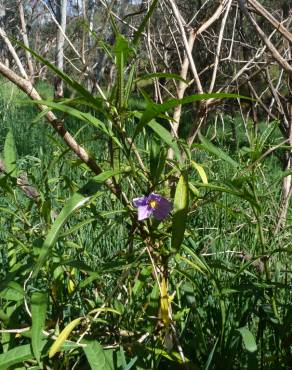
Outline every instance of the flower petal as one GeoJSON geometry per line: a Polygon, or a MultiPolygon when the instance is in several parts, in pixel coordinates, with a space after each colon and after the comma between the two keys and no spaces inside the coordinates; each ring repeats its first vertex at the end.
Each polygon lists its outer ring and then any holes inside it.
{"type": "Polygon", "coordinates": [[[148,202],[152,200],[154,200],[158,202],[163,198],[161,195],[155,193],[151,193],[148,197],[148,202]]]}
{"type": "Polygon", "coordinates": [[[147,205],[143,205],[138,207],[138,220],[140,221],[145,219],[149,217],[153,213],[153,209],[147,205]]]}
{"type": "Polygon", "coordinates": [[[158,220],[162,220],[166,218],[169,214],[172,208],[172,203],[165,198],[161,197],[160,198],[160,199],[156,208],[156,209],[153,210],[153,214],[156,219],[158,220]]]}
{"type": "Polygon", "coordinates": [[[133,199],[133,203],[135,207],[137,207],[144,206],[148,204],[147,199],[148,201],[148,197],[144,197],[146,196],[142,197],[141,197],[133,199]]]}

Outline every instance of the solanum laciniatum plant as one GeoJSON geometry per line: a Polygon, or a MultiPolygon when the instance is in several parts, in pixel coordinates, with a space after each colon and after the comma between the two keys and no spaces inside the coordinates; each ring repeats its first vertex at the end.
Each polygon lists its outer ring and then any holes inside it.
{"type": "Polygon", "coordinates": [[[19,155],[17,131],[12,127],[6,136],[1,164],[1,263],[1,340],[0,369],[17,368],[104,369],[286,369],[291,359],[291,305],[287,279],[289,243],[289,235],[284,233],[274,239],[269,226],[270,218],[269,199],[273,184],[267,180],[262,154],[277,127],[277,123],[257,134],[248,149],[230,154],[201,134],[197,142],[190,144],[185,135],[178,137],[173,134],[170,114],[175,107],[209,99],[232,99],[240,97],[229,94],[194,94],[182,99],[172,99],[160,104],[153,101],[148,93],[137,87],[137,81],[159,78],[183,80],[175,74],[159,73],[139,76],[139,38],[151,13],[151,8],[144,22],[130,42],[115,29],[115,44],[105,46],[115,64],[115,83],[109,94],[91,94],[82,85],[31,50],[31,54],[65,82],[73,94],[70,98],[58,100],[23,100],[19,109],[31,109],[32,104],[45,106],[40,114],[35,113],[33,130],[42,130],[43,118],[51,109],[57,117],[50,122],[64,140],[57,138],[48,128],[46,149],[36,150],[34,155],[19,155]],[[74,134],[69,137],[65,127],[74,134]],[[88,147],[86,153],[80,145],[88,147]]]}

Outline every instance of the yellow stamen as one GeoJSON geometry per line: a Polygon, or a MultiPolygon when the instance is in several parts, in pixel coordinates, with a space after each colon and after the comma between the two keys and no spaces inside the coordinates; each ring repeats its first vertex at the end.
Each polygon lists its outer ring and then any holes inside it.
{"type": "Polygon", "coordinates": [[[149,204],[152,209],[155,209],[157,206],[158,202],[155,200],[150,200],[149,204]]]}

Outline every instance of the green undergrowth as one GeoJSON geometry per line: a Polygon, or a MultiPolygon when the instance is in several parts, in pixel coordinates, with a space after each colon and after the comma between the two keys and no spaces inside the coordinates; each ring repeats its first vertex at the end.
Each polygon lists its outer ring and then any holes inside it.
{"type": "MultiPolygon", "coordinates": [[[[170,169],[166,166],[160,175],[164,180],[157,184],[153,178],[159,169],[142,171],[133,158],[126,155],[103,132],[61,111],[55,112],[71,133],[89,150],[103,170],[103,177],[95,177],[65,145],[43,118],[35,122],[38,112],[23,94],[6,82],[0,81],[0,148],[5,164],[10,166],[0,177],[0,302],[1,340],[0,369],[41,368],[72,369],[173,369],[288,369],[291,364],[291,326],[292,322],[291,283],[291,210],[288,211],[286,228],[275,234],[283,172],[281,166],[282,147],[264,159],[260,159],[267,149],[281,141],[277,124],[268,136],[265,123],[245,128],[240,118],[236,116],[233,123],[227,114],[215,129],[210,119],[199,142],[195,143],[185,168],[177,160],[174,174],[179,171],[189,179],[187,208],[178,196],[178,186],[170,190],[169,179],[162,176],[170,169]],[[185,211],[178,217],[175,209],[163,225],[148,219],[145,224],[151,235],[143,239],[137,232],[138,226],[132,221],[136,211],[127,208],[105,187],[104,182],[109,177],[119,184],[129,201],[157,188],[185,211]],[[168,261],[168,308],[171,304],[173,331],[161,311],[161,296],[149,254],[146,249],[148,237],[158,242],[152,248],[154,262],[160,267],[168,261]],[[16,181],[25,171],[30,186],[39,192],[37,197],[28,197],[16,181]],[[174,219],[182,231],[173,231],[170,219],[174,219]],[[64,341],[56,340],[63,329],[64,341]],[[173,240],[181,240],[176,249],[173,240]]],[[[136,145],[143,161],[154,168],[152,153],[162,153],[175,146],[145,125],[137,138],[136,145]]],[[[126,134],[132,137],[141,121],[139,116],[130,116],[125,118],[126,134]]],[[[135,97],[129,104],[131,110],[145,110],[144,99],[135,97]]],[[[43,98],[50,99],[53,91],[43,83],[38,86],[43,98]]],[[[188,115],[184,116],[181,127],[189,125],[188,115]]]]}

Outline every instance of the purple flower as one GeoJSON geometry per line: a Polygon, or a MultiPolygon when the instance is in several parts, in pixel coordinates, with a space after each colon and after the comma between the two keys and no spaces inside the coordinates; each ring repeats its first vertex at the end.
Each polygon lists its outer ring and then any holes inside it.
{"type": "Polygon", "coordinates": [[[158,194],[153,193],[149,194],[151,195],[133,199],[134,206],[138,208],[138,220],[140,221],[145,219],[149,217],[153,214],[157,220],[162,220],[166,218],[169,214],[172,208],[172,205],[170,201],[158,194]]]}

